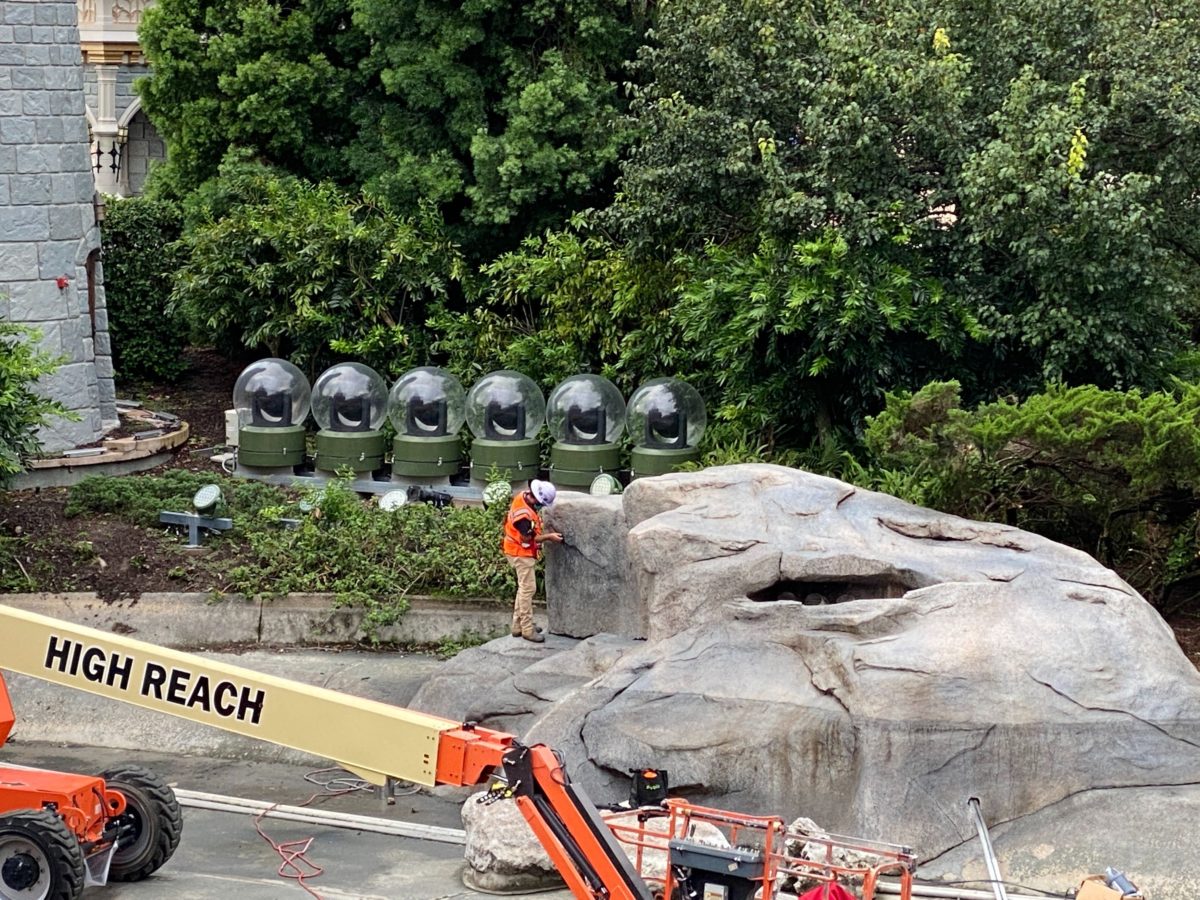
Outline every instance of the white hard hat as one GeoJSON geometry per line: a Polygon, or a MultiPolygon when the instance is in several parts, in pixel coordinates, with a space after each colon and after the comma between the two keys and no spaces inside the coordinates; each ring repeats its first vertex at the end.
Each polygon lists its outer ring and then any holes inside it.
{"type": "Polygon", "coordinates": [[[549,507],[554,503],[557,492],[555,487],[551,482],[534,479],[530,483],[530,490],[534,497],[542,506],[549,507]]]}

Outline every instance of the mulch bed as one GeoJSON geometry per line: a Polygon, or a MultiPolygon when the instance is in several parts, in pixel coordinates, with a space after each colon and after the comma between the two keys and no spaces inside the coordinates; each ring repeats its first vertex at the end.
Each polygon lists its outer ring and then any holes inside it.
{"type": "MultiPolygon", "coordinates": [[[[96,591],[103,599],[118,599],[156,591],[205,592],[224,589],[222,573],[238,555],[233,542],[215,541],[200,551],[189,551],[164,528],[148,529],[126,523],[109,515],[85,514],[69,518],[63,513],[69,489],[51,488],[0,493],[0,539],[25,536],[28,542],[15,563],[34,579],[40,591],[96,591]]],[[[190,440],[149,473],[175,468],[218,474],[220,466],[211,460],[212,450],[225,444],[225,410],[231,406],[233,384],[246,362],[232,361],[209,349],[192,349],[186,352],[191,367],[177,385],[130,384],[118,385],[118,398],[139,400],[146,408],[174,413],[190,425],[190,440]]],[[[15,572],[3,573],[11,590],[15,572]]]]}

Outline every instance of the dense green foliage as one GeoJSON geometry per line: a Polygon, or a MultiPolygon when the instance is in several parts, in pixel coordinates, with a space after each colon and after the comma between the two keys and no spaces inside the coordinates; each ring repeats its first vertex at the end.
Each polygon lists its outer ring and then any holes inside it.
{"type": "Polygon", "coordinates": [[[512,4],[483,0],[462,4],[433,4],[417,0],[250,0],[162,0],[146,15],[139,35],[155,74],[141,87],[146,110],[170,143],[169,160],[157,177],[159,190],[186,195],[217,174],[219,164],[232,149],[311,180],[331,180],[387,198],[395,209],[413,216],[424,202],[438,206],[469,246],[514,245],[526,229],[560,221],[563,212],[607,200],[623,138],[621,72],[642,34],[640,16],[630,3],[596,0],[512,4]]]}
{"type": "Polygon", "coordinates": [[[287,356],[314,375],[335,358],[348,357],[371,365],[387,378],[425,361],[429,339],[423,323],[464,273],[459,250],[444,235],[438,215],[426,209],[415,217],[401,217],[369,198],[350,198],[328,183],[317,185],[252,164],[232,164],[223,168],[224,179],[195,197],[188,210],[194,222],[182,241],[187,261],[178,274],[173,297],[199,330],[219,346],[238,346],[275,356],[287,356]]]}
{"type": "Polygon", "coordinates": [[[261,514],[265,525],[281,516],[299,518],[298,528],[256,527],[245,533],[256,559],[230,572],[233,589],[250,595],[296,592],[326,592],[334,594],[336,603],[366,609],[365,627],[370,631],[395,622],[407,608],[410,593],[433,593],[462,597],[498,597],[507,595],[515,588],[511,572],[498,548],[503,509],[453,508],[439,509],[423,504],[410,504],[388,512],[366,503],[341,482],[333,482],[290,505],[266,509],[261,514]]]}
{"type": "MultiPolygon", "coordinates": [[[[219,481],[224,497],[220,513],[233,518],[234,530],[206,536],[206,543],[233,543],[240,548],[235,565],[224,563],[213,579],[224,591],[256,596],[275,596],[293,592],[334,594],[336,604],[363,608],[369,633],[398,620],[407,608],[410,594],[433,594],[464,598],[509,597],[515,588],[512,572],[499,550],[503,508],[440,508],[414,503],[388,512],[356,495],[341,480],[297,495],[260,482],[223,478],[219,481]]],[[[143,527],[156,527],[160,509],[189,510],[196,489],[215,480],[210,475],[171,469],[160,476],[90,477],[71,488],[65,512],[69,517],[87,512],[111,514],[143,527]]],[[[0,562],[8,548],[0,543],[0,562]]]]}
{"type": "Polygon", "coordinates": [[[639,138],[623,165],[619,200],[605,218],[643,252],[659,255],[762,235],[810,235],[833,228],[856,255],[882,255],[942,283],[945,292],[960,298],[992,335],[962,374],[974,396],[1005,390],[1037,390],[1046,378],[1117,386],[1153,382],[1178,346],[1177,303],[1195,286],[1200,247],[1196,211],[1200,174],[1200,33],[1192,26],[1200,10],[1194,0],[1154,15],[1127,0],[1076,0],[1054,6],[1029,0],[981,7],[973,0],[889,0],[858,5],[835,0],[755,0],[742,4],[681,0],[661,6],[655,43],[641,54],[642,87],[633,108],[639,138]]]}
{"type": "Polygon", "coordinates": [[[850,466],[848,478],[918,503],[974,519],[1006,522],[1084,549],[1117,571],[1164,611],[1182,608],[1200,599],[1200,385],[1179,383],[1169,392],[1104,391],[1092,386],[1056,387],[1021,402],[1003,401],[962,409],[958,383],[932,383],[914,394],[889,395],[885,410],[872,420],[865,434],[872,467],[850,466]]]}
{"type": "Polygon", "coordinates": [[[40,332],[0,319],[0,486],[7,484],[13,477],[24,470],[27,459],[39,452],[40,445],[35,436],[38,429],[51,423],[55,417],[64,417],[69,415],[60,403],[49,401],[34,391],[37,378],[55,371],[58,361],[39,348],[40,332]]]}
{"type": "Polygon", "coordinates": [[[175,243],[181,234],[182,222],[178,208],[169,203],[142,198],[118,199],[110,197],[102,232],[105,296],[115,372],[118,378],[143,378],[169,382],[178,378],[187,368],[182,352],[187,345],[188,331],[185,320],[168,307],[175,274],[182,262],[182,255],[175,243]]]}

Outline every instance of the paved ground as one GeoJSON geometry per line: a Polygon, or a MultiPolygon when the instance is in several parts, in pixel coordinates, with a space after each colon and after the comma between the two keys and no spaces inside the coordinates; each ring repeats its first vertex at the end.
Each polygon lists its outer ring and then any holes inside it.
{"type": "MultiPolygon", "coordinates": [[[[453,900],[484,897],[464,887],[460,878],[463,851],[460,846],[266,819],[261,826],[276,843],[314,838],[306,857],[325,871],[308,882],[317,895],[328,900],[453,900]]],[[[268,900],[309,897],[299,885],[276,876],[281,858],[256,832],[251,816],[184,808],[184,834],[177,854],[159,873],[141,883],[88,889],[83,898],[94,900],[219,900],[268,900]]],[[[97,772],[118,762],[136,762],[153,769],[178,788],[299,806],[320,789],[304,781],[311,767],[256,761],[234,761],[125,750],[102,750],[17,742],[0,750],[0,761],[77,772],[97,772]]],[[[320,801],[319,808],[459,829],[460,793],[438,796],[425,792],[399,796],[394,806],[382,808],[378,796],[362,792],[320,801]]],[[[571,896],[565,890],[519,897],[565,900],[571,896]]]]}

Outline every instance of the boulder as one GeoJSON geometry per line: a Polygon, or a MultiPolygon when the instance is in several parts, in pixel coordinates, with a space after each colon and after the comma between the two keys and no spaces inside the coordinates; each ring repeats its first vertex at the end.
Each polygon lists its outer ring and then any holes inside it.
{"type": "Polygon", "coordinates": [[[480,792],[467,799],[462,808],[462,819],[466,835],[464,883],[473,890],[489,893],[512,893],[543,890],[564,884],[561,877],[519,810],[515,801],[502,799],[491,803],[485,802],[486,792],[480,792]]]}
{"type": "Polygon", "coordinates": [[[646,634],[645,607],[640,602],[625,539],[628,530],[621,496],[594,497],[562,491],[546,518],[546,527],[564,534],[563,545],[546,545],[546,595],[555,599],[548,609],[551,633],[580,637],[606,633],[632,638],[644,638],[646,634]]]}
{"type": "MultiPolygon", "coordinates": [[[[555,639],[516,661],[508,650],[501,666],[483,647],[446,677],[488,686],[486,698],[468,698],[434,679],[418,698],[429,712],[455,717],[463,701],[503,710],[497,716],[565,754],[573,780],[602,803],[623,797],[631,767],[667,768],[674,793],[737,811],[811,817],[833,831],[903,843],[930,857],[974,838],[965,799],[977,795],[992,822],[1015,821],[1100,789],[1148,790],[1196,782],[1200,766],[1200,677],[1158,614],[1120,578],[1085,554],[1017,529],[947,516],[837,481],[781,467],[753,465],[638,480],[620,497],[624,523],[609,499],[593,519],[581,510],[594,498],[571,499],[560,512],[576,521],[609,522],[627,551],[647,642],[555,639]]],[[[603,529],[581,529],[550,565],[565,573],[572,554],[599,556],[603,529]]],[[[603,597],[602,566],[595,566],[586,590],[603,597]]],[[[627,576],[616,566],[612,591],[629,590],[627,576]]],[[[581,634],[590,628],[581,616],[563,630],[581,634]]],[[[1200,850],[1181,863],[1200,871],[1200,850]]]]}

